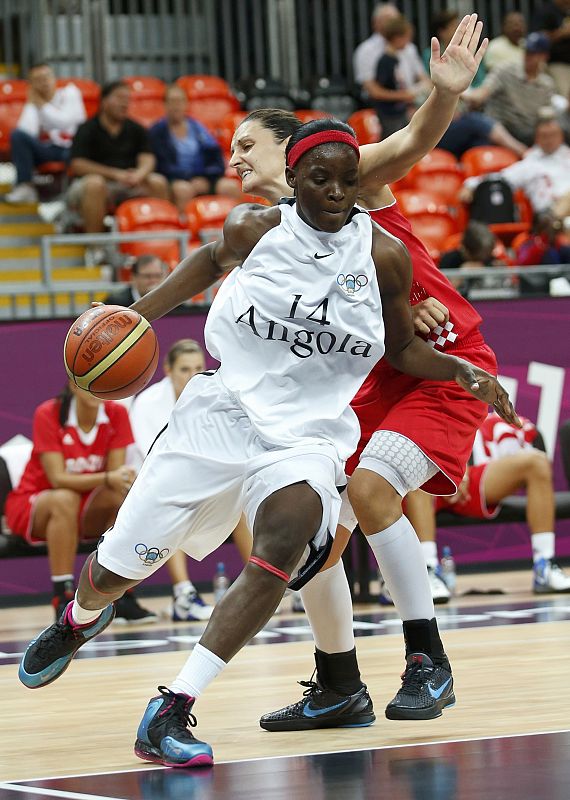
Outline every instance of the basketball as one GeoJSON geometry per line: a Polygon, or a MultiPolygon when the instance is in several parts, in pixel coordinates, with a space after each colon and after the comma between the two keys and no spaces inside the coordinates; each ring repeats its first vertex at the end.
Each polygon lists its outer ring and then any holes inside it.
{"type": "Polygon", "coordinates": [[[64,362],[67,373],[78,387],[103,400],[115,400],[129,397],[142,390],[153,376],[158,362],[159,350],[156,336],[149,322],[136,312],[128,308],[115,305],[102,305],[87,310],[73,323],[67,334],[64,345],[64,362]]]}

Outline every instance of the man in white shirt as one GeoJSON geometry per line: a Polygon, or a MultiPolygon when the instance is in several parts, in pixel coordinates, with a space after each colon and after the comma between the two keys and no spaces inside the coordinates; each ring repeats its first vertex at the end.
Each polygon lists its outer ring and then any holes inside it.
{"type": "MultiPolygon", "coordinates": [[[[374,99],[376,90],[378,86],[376,79],[376,68],[379,58],[385,53],[386,41],[383,34],[386,23],[402,15],[392,3],[380,3],[374,9],[371,22],[373,31],[372,35],[356,48],[353,55],[353,64],[354,80],[360,86],[363,96],[367,99],[374,99]]],[[[398,53],[400,79],[406,89],[419,89],[419,85],[428,86],[429,79],[416,46],[411,41],[398,53]]]]}
{"type": "Polygon", "coordinates": [[[502,27],[502,34],[491,40],[484,58],[484,64],[488,71],[504,65],[511,64],[522,66],[524,58],[524,39],[527,27],[525,17],[520,12],[510,12],[504,16],[502,27]]]}
{"type": "Polygon", "coordinates": [[[79,124],[85,120],[86,114],[81,92],[72,82],[61,88],[57,88],[55,76],[49,64],[41,63],[31,67],[28,74],[29,86],[28,100],[24,107],[16,128],[11,135],[11,157],[16,169],[16,184],[12,190],[5,198],[7,202],[15,204],[34,203],[38,201],[38,193],[32,183],[33,169],[40,164],[53,161],[67,163],[69,159],[71,142],[79,124]]]}
{"type": "MultiPolygon", "coordinates": [[[[523,159],[502,170],[499,174],[514,189],[522,189],[527,196],[535,212],[552,211],[558,217],[564,217],[570,214],[570,148],[564,142],[563,132],[559,122],[553,117],[539,120],[535,133],[534,146],[528,150],[523,159]]],[[[470,177],[464,182],[460,197],[464,202],[470,202],[475,187],[489,175],[470,177]]]]}

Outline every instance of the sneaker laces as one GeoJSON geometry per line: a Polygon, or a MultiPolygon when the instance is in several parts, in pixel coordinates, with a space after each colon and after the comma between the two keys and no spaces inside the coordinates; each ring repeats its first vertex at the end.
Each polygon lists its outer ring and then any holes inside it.
{"type": "Polygon", "coordinates": [[[48,633],[40,639],[37,645],[37,656],[46,656],[49,661],[53,655],[61,656],[61,644],[67,644],[70,635],[75,639],[79,638],[82,634],[79,628],[75,628],[70,624],[66,622],[62,623],[58,622],[53,625],[48,633]]]}
{"type": "Polygon", "coordinates": [[[414,661],[407,666],[404,672],[401,676],[402,682],[402,689],[405,689],[407,693],[418,696],[421,694],[425,681],[434,671],[434,667],[425,665],[419,661],[414,661]]]}
{"type": "Polygon", "coordinates": [[[169,703],[166,708],[160,711],[159,714],[163,721],[168,721],[172,727],[169,731],[169,735],[175,734],[193,737],[188,728],[192,728],[197,726],[197,718],[190,712],[195,699],[184,695],[174,693],[165,686],[159,686],[158,690],[169,703]]]}

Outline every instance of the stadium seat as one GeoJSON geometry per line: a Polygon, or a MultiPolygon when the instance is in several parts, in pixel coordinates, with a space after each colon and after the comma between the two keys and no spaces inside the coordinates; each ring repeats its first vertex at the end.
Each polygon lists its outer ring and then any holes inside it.
{"type": "Polygon", "coordinates": [[[4,80],[0,80],[0,103],[10,103],[15,102],[23,104],[26,102],[28,94],[28,82],[20,79],[8,79],[4,80]]]}
{"type": "Polygon", "coordinates": [[[217,237],[217,233],[222,229],[225,220],[230,211],[239,204],[239,200],[221,195],[203,195],[190,200],[185,208],[188,228],[194,240],[211,241],[217,237]]]}
{"type": "Polygon", "coordinates": [[[230,154],[232,138],[237,128],[247,115],[247,112],[241,111],[231,111],[224,116],[217,127],[216,132],[216,137],[227,159],[230,154]]]}
{"type": "Polygon", "coordinates": [[[407,216],[414,214],[437,214],[448,213],[446,200],[437,194],[432,192],[416,190],[412,188],[403,190],[397,192],[396,198],[403,213],[407,216]]]}
{"type": "Polygon", "coordinates": [[[299,109],[294,112],[300,121],[304,124],[310,121],[325,118],[330,118],[330,114],[326,113],[326,112],[314,109],[299,109]]]}
{"type": "Polygon", "coordinates": [[[347,120],[357,107],[357,103],[351,93],[347,81],[342,77],[326,75],[315,78],[308,87],[312,99],[309,106],[313,109],[324,112],[328,115],[343,120],[347,120]]]}
{"type": "Polygon", "coordinates": [[[435,148],[428,153],[414,166],[412,171],[419,172],[431,171],[435,169],[458,167],[458,162],[455,156],[450,152],[440,148],[435,148]]]}
{"type": "Polygon", "coordinates": [[[62,87],[71,83],[75,85],[80,89],[88,118],[94,116],[97,112],[99,108],[100,96],[101,90],[99,84],[90,79],[82,78],[61,78],[56,81],[57,87],[62,87]]]}
{"type": "Polygon", "coordinates": [[[176,84],[182,87],[186,93],[189,100],[208,98],[221,98],[234,97],[229,84],[222,78],[218,76],[199,74],[193,75],[185,75],[180,77],[176,80],[176,84]]]}
{"type": "Polygon", "coordinates": [[[149,127],[165,116],[165,105],[163,100],[155,99],[149,99],[145,98],[139,99],[138,96],[132,96],[129,104],[128,115],[134,120],[145,127],[149,127]]]}
{"type": "Polygon", "coordinates": [[[164,81],[156,77],[150,76],[128,76],[120,79],[129,85],[133,94],[137,99],[154,100],[163,100],[165,95],[166,85],[164,81]]]}
{"type": "MultiPolygon", "coordinates": [[[[435,248],[441,251],[443,243],[449,236],[457,230],[457,222],[450,214],[437,212],[433,213],[421,213],[407,215],[414,233],[424,244],[429,243],[430,247],[435,248]]],[[[428,248],[429,253],[434,257],[432,251],[428,248]]]]}
{"type": "Polygon", "coordinates": [[[464,179],[463,174],[457,165],[452,167],[434,169],[427,171],[418,171],[412,170],[409,177],[411,185],[417,190],[435,192],[447,202],[450,206],[459,206],[460,202],[458,198],[458,194],[461,188],[464,179]]]}
{"type": "Polygon", "coordinates": [[[518,156],[510,150],[506,148],[495,146],[479,146],[468,149],[461,157],[460,162],[462,166],[466,177],[476,176],[499,171],[514,163],[519,160],[518,156]]]}
{"type": "Polygon", "coordinates": [[[295,107],[295,103],[287,86],[281,81],[273,78],[259,77],[252,76],[241,83],[241,89],[244,99],[245,108],[250,111],[260,108],[266,108],[270,107],[293,111],[295,107]]]}
{"type": "Polygon", "coordinates": [[[372,109],[362,109],[355,112],[348,118],[347,122],[355,131],[359,144],[361,145],[379,142],[381,138],[381,126],[375,111],[372,109]]]}
{"type": "Polygon", "coordinates": [[[239,110],[239,103],[236,97],[231,96],[227,97],[218,97],[190,100],[188,103],[188,114],[196,119],[208,128],[215,136],[220,119],[221,120],[228,114],[239,110]]]}
{"type": "MultiPolygon", "coordinates": [[[[166,200],[151,198],[135,198],[122,202],[116,210],[115,215],[118,232],[160,231],[177,230],[183,229],[176,206],[166,200]]],[[[151,252],[157,254],[170,265],[179,261],[179,248],[177,240],[158,239],[135,242],[125,242],[120,245],[121,252],[136,256],[151,252]]]]}

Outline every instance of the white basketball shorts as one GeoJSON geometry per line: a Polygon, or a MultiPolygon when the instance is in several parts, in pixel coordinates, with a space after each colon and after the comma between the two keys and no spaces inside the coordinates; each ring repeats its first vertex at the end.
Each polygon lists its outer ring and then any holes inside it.
{"type": "Polygon", "coordinates": [[[199,561],[222,544],[235,527],[244,510],[251,530],[260,504],[275,491],[304,480],[319,494],[323,509],[321,525],[313,540],[315,546],[322,546],[329,531],[335,532],[341,502],[335,485],[344,483],[344,472],[335,449],[330,442],[309,440],[293,447],[284,448],[265,442],[258,436],[245,412],[225,388],[217,374],[196,375],[179,398],[166,429],[157,439],[119,511],[115,524],[105,535],[98,548],[98,561],[104,567],[118,575],[133,580],[142,580],[161,566],[179,548],[199,561]]]}

